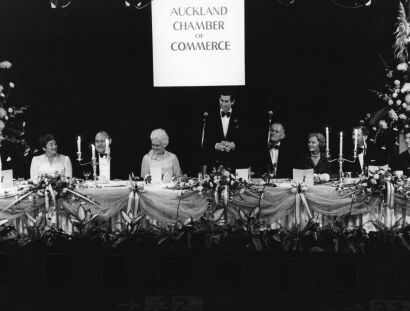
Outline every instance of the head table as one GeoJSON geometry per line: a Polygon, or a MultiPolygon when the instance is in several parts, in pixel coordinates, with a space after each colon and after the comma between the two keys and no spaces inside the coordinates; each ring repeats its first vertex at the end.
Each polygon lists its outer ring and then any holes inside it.
{"type": "MultiPolygon", "coordinates": [[[[103,221],[110,220],[112,227],[116,228],[121,221],[121,211],[130,211],[135,215],[139,214],[144,215],[153,222],[159,225],[177,221],[183,221],[190,217],[194,220],[200,219],[206,211],[223,208],[226,221],[230,223],[239,218],[239,209],[248,213],[260,206],[260,220],[264,221],[267,227],[276,228],[280,226],[291,227],[294,223],[305,225],[310,218],[325,226],[327,219],[337,216],[350,215],[352,225],[363,225],[367,230],[371,230],[372,226],[368,221],[375,218],[382,221],[385,225],[392,226],[398,219],[404,223],[410,221],[410,203],[403,195],[396,193],[394,199],[394,206],[390,208],[385,206],[379,197],[375,196],[368,200],[363,199],[354,201],[351,193],[340,193],[333,185],[317,185],[308,187],[302,192],[295,192],[290,185],[283,185],[279,187],[268,186],[258,193],[247,189],[233,196],[226,204],[216,203],[213,195],[208,192],[177,190],[165,188],[161,186],[146,185],[141,191],[134,191],[126,186],[126,182],[121,186],[113,186],[107,185],[96,188],[77,189],[77,192],[90,198],[97,204],[88,203],[83,206],[94,215],[98,214],[96,220],[103,221]]],[[[45,205],[44,199],[33,200],[28,197],[11,206],[17,197],[6,193],[0,200],[0,220],[8,219],[15,225],[19,232],[23,232],[27,218],[27,214],[36,215],[45,205]]],[[[72,233],[72,226],[66,215],[78,213],[79,202],[63,199],[59,201],[60,210],[58,214],[60,227],[68,233],[72,233]]]]}

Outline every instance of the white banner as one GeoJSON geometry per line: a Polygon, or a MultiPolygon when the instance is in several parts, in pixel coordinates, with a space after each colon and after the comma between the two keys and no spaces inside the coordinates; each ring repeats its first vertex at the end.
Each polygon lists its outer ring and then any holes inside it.
{"type": "Polygon", "coordinates": [[[244,32],[244,0],[153,0],[152,6],[153,58],[154,85],[159,87],[168,86],[208,86],[231,85],[245,85],[245,55],[244,32]]]}

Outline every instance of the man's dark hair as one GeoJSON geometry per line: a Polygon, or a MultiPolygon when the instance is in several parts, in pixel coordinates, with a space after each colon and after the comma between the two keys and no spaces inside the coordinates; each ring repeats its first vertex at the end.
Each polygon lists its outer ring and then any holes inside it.
{"type": "Polygon", "coordinates": [[[235,100],[235,93],[233,91],[229,90],[223,90],[220,92],[220,96],[230,96],[230,100],[233,101],[235,100]]]}
{"type": "Polygon", "coordinates": [[[360,130],[362,131],[362,135],[365,136],[369,136],[369,129],[368,131],[367,127],[363,126],[356,126],[352,129],[354,130],[355,129],[360,130]]]}

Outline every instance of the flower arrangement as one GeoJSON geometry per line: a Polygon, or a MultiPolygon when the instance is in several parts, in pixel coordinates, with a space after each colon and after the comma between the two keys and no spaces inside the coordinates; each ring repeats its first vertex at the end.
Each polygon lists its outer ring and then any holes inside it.
{"type": "MultiPolygon", "coordinates": [[[[24,138],[26,123],[23,118],[24,112],[28,109],[29,105],[20,106],[16,106],[9,104],[9,99],[16,86],[15,86],[14,82],[9,82],[5,84],[0,81],[0,147],[4,141],[6,141],[23,148],[24,157],[33,153],[37,150],[32,150],[24,138]]],[[[9,70],[13,65],[8,61],[0,62],[0,70],[9,70]]]]}
{"type": "Polygon", "coordinates": [[[399,6],[399,14],[397,20],[397,27],[395,32],[396,38],[394,46],[394,56],[396,61],[396,65],[390,66],[382,59],[383,64],[385,68],[386,82],[383,90],[371,90],[386,104],[385,108],[374,113],[367,113],[360,122],[362,125],[366,125],[369,129],[371,139],[375,141],[379,135],[390,131],[389,135],[393,135],[397,139],[400,132],[405,128],[410,128],[410,64],[408,57],[407,47],[410,41],[410,28],[403,5],[400,1],[399,6]]]}

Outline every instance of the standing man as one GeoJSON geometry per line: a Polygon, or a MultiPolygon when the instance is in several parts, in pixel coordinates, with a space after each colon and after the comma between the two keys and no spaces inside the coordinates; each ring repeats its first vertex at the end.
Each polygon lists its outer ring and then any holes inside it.
{"type": "Polygon", "coordinates": [[[234,108],[235,100],[234,94],[230,92],[222,92],[219,98],[219,107],[218,111],[210,115],[205,131],[203,149],[205,156],[203,167],[203,172],[215,166],[218,167],[222,165],[226,168],[232,171],[236,168],[239,158],[240,143],[239,124],[238,115],[234,108]]]}

